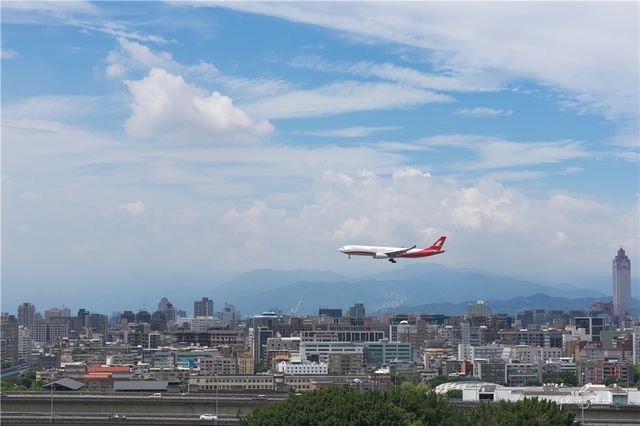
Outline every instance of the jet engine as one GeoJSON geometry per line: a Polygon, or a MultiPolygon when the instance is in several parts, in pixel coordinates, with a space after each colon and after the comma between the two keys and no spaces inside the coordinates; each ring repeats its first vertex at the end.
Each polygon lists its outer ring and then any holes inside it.
{"type": "Polygon", "coordinates": [[[374,259],[387,259],[389,256],[386,254],[382,253],[378,253],[374,255],[374,259]]]}

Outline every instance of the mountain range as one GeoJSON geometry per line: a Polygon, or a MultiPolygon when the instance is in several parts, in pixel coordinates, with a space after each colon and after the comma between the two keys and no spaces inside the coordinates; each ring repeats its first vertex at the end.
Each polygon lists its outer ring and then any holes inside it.
{"type": "Polygon", "coordinates": [[[242,274],[235,279],[215,288],[211,292],[219,311],[225,301],[231,303],[245,316],[257,314],[266,310],[279,309],[288,314],[295,309],[298,314],[316,314],[320,307],[341,308],[345,309],[356,303],[363,303],[368,312],[419,311],[459,314],[466,312],[466,304],[479,299],[488,300],[497,312],[512,313],[518,310],[529,308],[562,309],[583,309],[598,299],[610,299],[603,293],[589,289],[581,289],[568,286],[555,287],[487,273],[449,268],[433,263],[411,265],[362,278],[353,279],[329,271],[307,270],[291,271],[257,270],[242,274]]]}

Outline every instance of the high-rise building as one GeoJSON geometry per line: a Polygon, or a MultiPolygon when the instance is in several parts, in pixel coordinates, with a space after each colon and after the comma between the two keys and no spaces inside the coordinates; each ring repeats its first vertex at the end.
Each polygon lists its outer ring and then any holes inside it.
{"type": "Polygon", "coordinates": [[[483,300],[479,300],[475,303],[467,304],[467,316],[471,317],[472,316],[489,316],[493,313],[491,308],[489,304],[488,304],[483,300]]]}
{"type": "Polygon", "coordinates": [[[162,312],[165,316],[166,322],[169,323],[173,323],[177,320],[176,310],[172,303],[165,297],[162,297],[158,305],[158,311],[162,312]]]}
{"type": "Polygon", "coordinates": [[[13,366],[18,364],[18,323],[15,317],[3,311],[0,315],[0,358],[3,368],[6,366],[13,366]]]}
{"type": "Polygon", "coordinates": [[[88,320],[87,327],[92,329],[96,333],[101,334],[104,341],[105,340],[108,327],[108,316],[101,314],[89,314],[88,320]]]}
{"type": "Polygon", "coordinates": [[[86,327],[88,324],[88,318],[90,314],[90,312],[84,308],[80,308],[77,315],[80,327],[86,327]]]}
{"type": "Polygon", "coordinates": [[[606,329],[605,318],[603,317],[576,317],[573,319],[574,327],[577,329],[581,328],[585,330],[585,334],[591,339],[589,340],[596,342],[600,341],[600,335],[602,331],[606,329]]]}
{"type": "Polygon", "coordinates": [[[69,308],[64,306],[60,308],[56,307],[46,310],[45,311],[44,319],[45,321],[49,321],[52,317],[70,317],[71,313],[69,308]]]}
{"type": "Polygon", "coordinates": [[[227,321],[232,323],[235,325],[241,318],[240,312],[235,309],[234,305],[225,302],[224,308],[221,316],[223,321],[227,321]]]}
{"type": "Polygon", "coordinates": [[[213,300],[208,299],[207,297],[203,297],[201,301],[194,301],[194,317],[203,316],[214,316],[214,310],[213,300]]]}
{"type": "Polygon", "coordinates": [[[631,267],[629,258],[626,255],[624,249],[620,248],[616,256],[613,261],[613,314],[618,319],[618,323],[621,323],[624,317],[631,314],[631,267]]]}
{"type": "Polygon", "coordinates": [[[32,326],[35,320],[36,313],[36,309],[34,305],[30,303],[24,303],[18,305],[18,325],[22,325],[28,328],[32,326]]]}
{"type": "Polygon", "coordinates": [[[640,363],[640,326],[634,326],[633,329],[633,363],[636,364],[640,363]]]}
{"type": "Polygon", "coordinates": [[[349,317],[353,319],[363,319],[365,316],[365,308],[363,304],[361,303],[357,303],[353,306],[349,308],[349,317]]]}
{"type": "Polygon", "coordinates": [[[22,365],[30,364],[31,360],[31,343],[32,343],[30,334],[29,329],[23,326],[19,326],[18,331],[18,363],[22,365]]]}

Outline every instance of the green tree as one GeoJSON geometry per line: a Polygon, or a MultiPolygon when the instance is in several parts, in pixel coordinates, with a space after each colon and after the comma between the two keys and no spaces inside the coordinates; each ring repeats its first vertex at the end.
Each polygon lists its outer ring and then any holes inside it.
{"type": "Polygon", "coordinates": [[[351,390],[345,387],[334,387],[329,389],[307,392],[302,395],[292,397],[284,401],[258,408],[249,416],[243,420],[243,424],[250,425],[317,425],[321,426],[340,425],[354,426],[359,425],[399,425],[408,424],[410,417],[407,413],[388,399],[385,393],[379,392],[360,392],[351,390]]]}
{"type": "Polygon", "coordinates": [[[552,382],[558,384],[562,384],[574,386],[577,386],[578,382],[575,372],[569,371],[561,371],[557,375],[553,377],[552,382]]]}
{"type": "Polygon", "coordinates": [[[252,414],[242,421],[244,425],[301,425],[306,426],[317,425],[321,426],[338,425],[356,426],[377,425],[388,425],[427,426],[431,425],[454,426],[471,425],[475,426],[494,425],[502,426],[521,425],[527,426],[572,425],[574,420],[574,413],[550,401],[527,399],[513,403],[504,402],[497,404],[481,404],[474,409],[465,412],[448,403],[447,399],[429,390],[429,386],[425,384],[412,385],[408,383],[385,392],[365,392],[352,390],[345,386],[309,392],[291,397],[284,401],[257,408],[252,414]]]}
{"type": "Polygon", "coordinates": [[[536,398],[525,398],[524,400],[513,402],[501,402],[498,404],[486,404],[484,403],[467,413],[468,424],[480,426],[489,425],[503,426],[520,425],[520,426],[573,425],[575,415],[567,409],[558,405],[552,401],[540,400],[536,398]]]}
{"type": "Polygon", "coordinates": [[[634,364],[633,368],[634,370],[633,376],[633,380],[636,385],[636,387],[639,387],[640,389],[640,364],[634,364]]]}
{"type": "Polygon", "coordinates": [[[255,373],[263,373],[268,371],[268,369],[265,363],[263,362],[257,362],[255,366],[255,373]]]}

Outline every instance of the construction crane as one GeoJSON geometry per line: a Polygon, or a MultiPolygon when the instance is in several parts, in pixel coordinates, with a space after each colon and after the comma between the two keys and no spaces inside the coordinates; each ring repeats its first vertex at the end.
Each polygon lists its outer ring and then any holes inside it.
{"type": "Polygon", "coordinates": [[[291,308],[291,313],[292,315],[296,315],[299,308],[302,302],[304,297],[302,295],[295,306],[291,308]]]}

